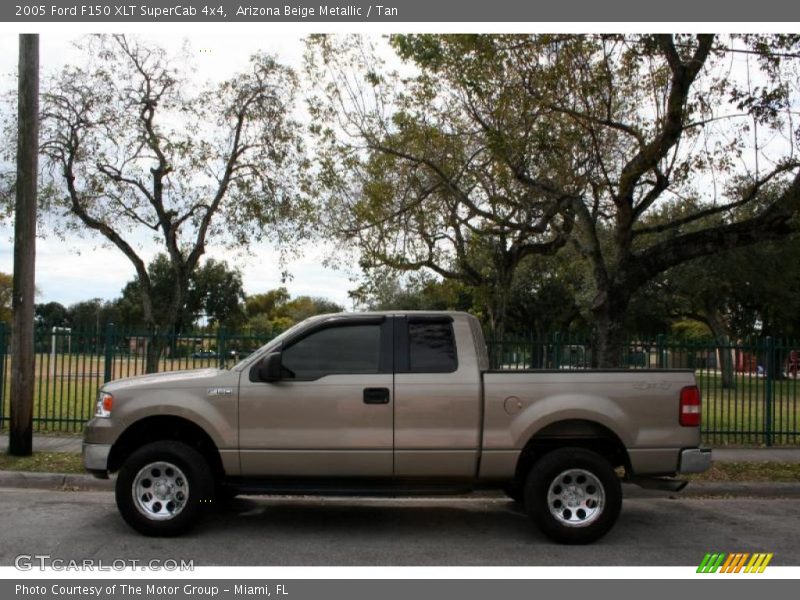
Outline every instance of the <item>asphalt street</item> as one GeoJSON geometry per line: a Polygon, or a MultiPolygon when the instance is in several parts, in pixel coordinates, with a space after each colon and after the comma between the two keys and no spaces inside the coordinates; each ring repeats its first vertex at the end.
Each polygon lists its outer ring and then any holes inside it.
{"type": "Polygon", "coordinates": [[[443,565],[544,566],[548,565],[681,566],[698,565],[706,552],[773,552],[773,565],[800,565],[800,520],[796,516],[797,498],[673,498],[663,493],[625,499],[622,514],[615,528],[601,541],[589,546],[568,547],[550,543],[515,504],[501,497],[383,499],[238,497],[229,508],[217,510],[197,529],[179,539],[144,538],[128,528],[117,513],[111,492],[0,489],[0,565],[13,565],[17,554],[49,554],[52,559],[75,560],[193,560],[195,566],[236,565],[342,566],[347,565],[443,565]]]}

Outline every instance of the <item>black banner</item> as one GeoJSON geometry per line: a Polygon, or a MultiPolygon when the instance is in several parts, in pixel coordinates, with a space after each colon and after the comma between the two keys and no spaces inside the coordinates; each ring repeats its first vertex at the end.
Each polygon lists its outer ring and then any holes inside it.
{"type": "Polygon", "coordinates": [[[549,597],[570,598],[644,598],[658,600],[723,598],[733,600],[769,595],[773,597],[795,597],[796,581],[762,579],[720,578],[715,579],[654,581],[650,580],[501,580],[352,580],[344,579],[322,580],[128,580],[53,580],[0,581],[0,596],[5,600],[138,600],[240,600],[244,598],[256,600],[343,600],[375,598],[382,600],[417,600],[455,598],[459,600],[526,600],[549,597]]]}
{"type": "Polygon", "coordinates": [[[0,19],[5,22],[34,23],[78,21],[85,22],[366,22],[374,23],[421,22],[670,22],[775,22],[800,21],[800,3],[781,0],[762,0],[756,4],[743,0],[729,0],[725,3],[691,0],[673,0],[669,2],[643,2],[639,0],[569,0],[560,2],[507,0],[480,1],[476,0],[386,0],[382,2],[355,0],[336,1],[296,0],[254,0],[250,3],[239,0],[113,0],[44,0],[20,0],[0,6],[0,19]]]}

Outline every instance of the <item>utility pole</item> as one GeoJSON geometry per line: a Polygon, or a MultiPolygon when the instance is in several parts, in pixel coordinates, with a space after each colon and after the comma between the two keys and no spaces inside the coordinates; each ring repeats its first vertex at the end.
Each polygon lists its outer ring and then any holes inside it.
{"type": "Polygon", "coordinates": [[[39,37],[35,34],[20,34],[19,39],[18,129],[13,288],[12,309],[13,313],[11,353],[12,357],[9,453],[16,456],[28,456],[32,454],[32,426],[34,386],[34,318],[36,218],[37,202],[39,107],[39,37]]]}

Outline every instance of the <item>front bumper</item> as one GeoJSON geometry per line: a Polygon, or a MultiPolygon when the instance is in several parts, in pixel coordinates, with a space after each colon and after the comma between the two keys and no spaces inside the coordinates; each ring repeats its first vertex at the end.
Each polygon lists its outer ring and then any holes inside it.
{"type": "Polygon", "coordinates": [[[93,444],[84,442],[82,448],[82,455],[84,468],[89,471],[95,474],[106,473],[107,471],[108,458],[111,448],[111,444],[93,444]]]}
{"type": "Polygon", "coordinates": [[[700,473],[709,469],[712,461],[712,450],[709,448],[696,448],[692,449],[685,449],[680,452],[679,469],[679,473],[700,473]]]}

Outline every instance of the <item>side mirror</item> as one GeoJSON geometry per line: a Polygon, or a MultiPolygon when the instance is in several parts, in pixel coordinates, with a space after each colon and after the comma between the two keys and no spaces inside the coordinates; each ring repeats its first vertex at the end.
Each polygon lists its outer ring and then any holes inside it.
{"type": "Polygon", "coordinates": [[[276,382],[282,380],[282,367],[281,352],[275,352],[268,355],[259,362],[258,372],[260,380],[266,382],[276,382]]]}

